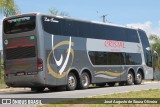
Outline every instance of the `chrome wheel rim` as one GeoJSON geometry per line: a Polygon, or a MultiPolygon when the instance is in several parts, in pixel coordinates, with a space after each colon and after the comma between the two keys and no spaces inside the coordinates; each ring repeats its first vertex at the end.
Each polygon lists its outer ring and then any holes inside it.
{"type": "Polygon", "coordinates": [[[128,79],[129,83],[133,83],[133,78],[132,74],[128,74],[128,79]]]}
{"type": "Polygon", "coordinates": [[[87,86],[89,82],[89,80],[87,76],[85,75],[83,76],[82,77],[82,82],[83,86],[87,86]]]}
{"type": "Polygon", "coordinates": [[[137,76],[137,81],[140,82],[141,82],[142,78],[141,74],[138,73],[137,76]]]}
{"type": "Polygon", "coordinates": [[[70,87],[74,87],[76,83],[76,81],[74,77],[75,76],[70,76],[68,79],[68,83],[70,87]]]}

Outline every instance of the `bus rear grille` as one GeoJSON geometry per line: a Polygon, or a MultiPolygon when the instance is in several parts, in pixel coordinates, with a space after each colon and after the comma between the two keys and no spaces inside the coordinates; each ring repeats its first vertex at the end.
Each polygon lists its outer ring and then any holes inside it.
{"type": "Polygon", "coordinates": [[[6,55],[6,59],[9,60],[15,59],[28,58],[35,57],[36,56],[35,47],[36,46],[29,46],[25,47],[21,47],[13,48],[9,48],[5,50],[6,55]]]}

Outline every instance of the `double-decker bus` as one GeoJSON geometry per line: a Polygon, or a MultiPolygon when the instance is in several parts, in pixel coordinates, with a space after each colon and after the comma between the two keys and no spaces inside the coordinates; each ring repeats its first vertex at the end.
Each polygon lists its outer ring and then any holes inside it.
{"type": "Polygon", "coordinates": [[[65,17],[48,15],[39,13],[32,13],[28,14],[25,14],[8,17],[3,20],[3,47],[4,57],[5,81],[8,86],[13,87],[29,87],[33,90],[42,91],[46,88],[53,89],[58,86],[65,86],[67,90],[74,90],[78,88],[83,89],[87,89],[91,83],[101,87],[106,85],[113,86],[117,83],[120,85],[124,85],[141,84],[143,79],[153,79],[152,55],[150,49],[150,45],[145,32],[143,30],[130,28],[112,24],[96,22],[92,21],[86,21],[69,18],[65,17]]]}

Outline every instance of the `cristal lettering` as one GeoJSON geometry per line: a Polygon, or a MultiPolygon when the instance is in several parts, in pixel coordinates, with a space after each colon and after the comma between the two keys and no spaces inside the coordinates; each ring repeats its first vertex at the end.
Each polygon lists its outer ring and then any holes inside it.
{"type": "Polygon", "coordinates": [[[120,41],[106,40],[104,44],[106,47],[119,48],[125,48],[125,46],[124,42],[120,41]]]}

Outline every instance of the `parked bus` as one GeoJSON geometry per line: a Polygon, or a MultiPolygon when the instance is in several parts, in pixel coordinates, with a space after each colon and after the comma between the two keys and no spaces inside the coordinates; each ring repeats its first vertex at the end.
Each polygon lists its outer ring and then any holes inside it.
{"type": "Polygon", "coordinates": [[[106,85],[106,82],[110,86],[114,86],[116,82],[120,85],[124,85],[141,84],[143,79],[153,79],[152,55],[150,49],[150,45],[146,34],[143,30],[130,28],[112,24],[107,23],[103,23],[91,21],[86,21],[74,19],[66,17],[48,15],[39,13],[31,13],[29,14],[25,14],[8,17],[3,20],[3,47],[4,57],[5,81],[8,86],[13,87],[29,87],[33,90],[42,91],[46,88],[53,89],[58,86],[66,86],[66,90],[74,90],[78,88],[83,89],[87,89],[91,83],[101,87],[106,85]]]}

